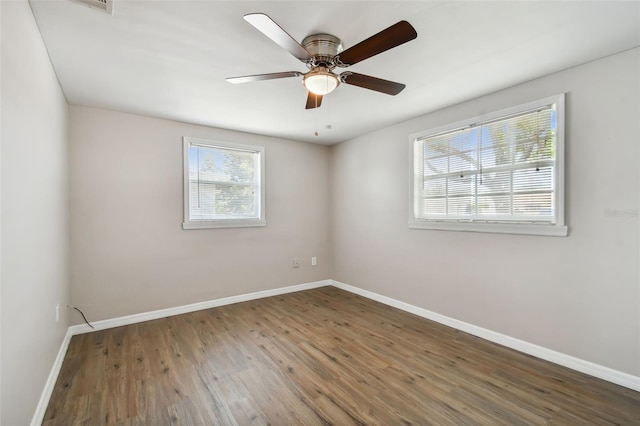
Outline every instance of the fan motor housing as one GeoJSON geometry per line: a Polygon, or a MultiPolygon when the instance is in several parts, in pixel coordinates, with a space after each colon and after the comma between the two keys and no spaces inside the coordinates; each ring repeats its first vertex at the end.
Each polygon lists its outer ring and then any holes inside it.
{"type": "Polygon", "coordinates": [[[315,34],[305,37],[301,44],[313,57],[314,65],[324,65],[333,66],[333,58],[343,50],[342,42],[339,38],[329,34],[315,34]]]}

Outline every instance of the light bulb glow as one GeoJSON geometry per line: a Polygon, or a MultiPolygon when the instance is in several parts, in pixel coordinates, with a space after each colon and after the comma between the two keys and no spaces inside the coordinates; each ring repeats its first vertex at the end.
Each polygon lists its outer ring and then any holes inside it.
{"type": "Polygon", "coordinates": [[[339,85],[339,78],[334,74],[321,68],[311,71],[304,76],[303,83],[307,90],[317,95],[325,95],[331,92],[339,85]]]}

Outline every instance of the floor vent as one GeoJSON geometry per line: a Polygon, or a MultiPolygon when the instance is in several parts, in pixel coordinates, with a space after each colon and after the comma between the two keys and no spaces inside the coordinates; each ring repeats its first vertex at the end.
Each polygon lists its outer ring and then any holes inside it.
{"type": "Polygon", "coordinates": [[[77,3],[78,3],[94,8],[101,10],[113,15],[113,0],[72,0],[77,3]]]}

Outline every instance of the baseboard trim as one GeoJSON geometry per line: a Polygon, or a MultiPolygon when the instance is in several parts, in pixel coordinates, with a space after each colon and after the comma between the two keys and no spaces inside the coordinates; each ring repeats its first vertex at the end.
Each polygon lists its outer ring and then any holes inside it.
{"type": "Polygon", "coordinates": [[[77,325],[69,327],[72,335],[80,334],[138,323],[163,318],[232,304],[274,296],[331,285],[331,280],[319,281],[266,290],[234,296],[163,309],[92,322],[93,328],[89,327],[87,324],[77,325]]]}
{"type": "Polygon", "coordinates": [[[41,425],[51,396],[71,340],[72,336],[80,334],[148,321],[201,310],[279,295],[317,288],[332,285],[331,279],[313,282],[244,294],[169,308],[93,322],[94,329],[85,324],[72,326],[68,328],[43,390],[31,422],[31,426],[41,425]]]}
{"type": "Polygon", "coordinates": [[[206,309],[311,289],[328,286],[333,286],[402,310],[513,349],[619,385],[640,392],[640,377],[635,376],[536,345],[499,333],[452,318],[382,295],[337,281],[330,279],[267,290],[164,309],[93,322],[94,328],[90,328],[87,324],[70,326],[65,335],[43,390],[31,422],[32,426],[41,425],[51,396],[65,357],[72,336],[85,333],[138,323],[206,309]]]}
{"type": "Polygon", "coordinates": [[[330,280],[332,286],[339,288],[422,317],[465,332],[484,339],[536,357],[604,380],[640,392],[640,377],[616,370],[543,347],[502,334],[421,308],[389,297],[333,280],[330,280]]]}
{"type": "Polygon", "coordinates": [[[42,424],[44,419],[45,413],[56,382],[64,360],[72,335],[69,327],[64,337],[44,387],[31,422],[31,426],[38,426],[42,424]]]}

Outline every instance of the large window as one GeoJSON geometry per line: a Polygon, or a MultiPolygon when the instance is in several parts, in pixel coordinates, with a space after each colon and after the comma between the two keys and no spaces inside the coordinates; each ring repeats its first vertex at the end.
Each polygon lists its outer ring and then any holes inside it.
{"type": "Polygon", "coordinates": [[[266,225],[264,210],[264,148],[260,147],[241,145],[184,137],[184,229],[228,227],[246,227],[266,225]]]}
{"type": "Polygon", "coordinates": [[[411,136],[413,159],[413,213],[409,222],[409,227],[416,228],[563,236],[568,234],[564,225],[563,166],[564,142],[563,134],[564,108],[564,95],[560,95],[417,134],[411,136]]]}

